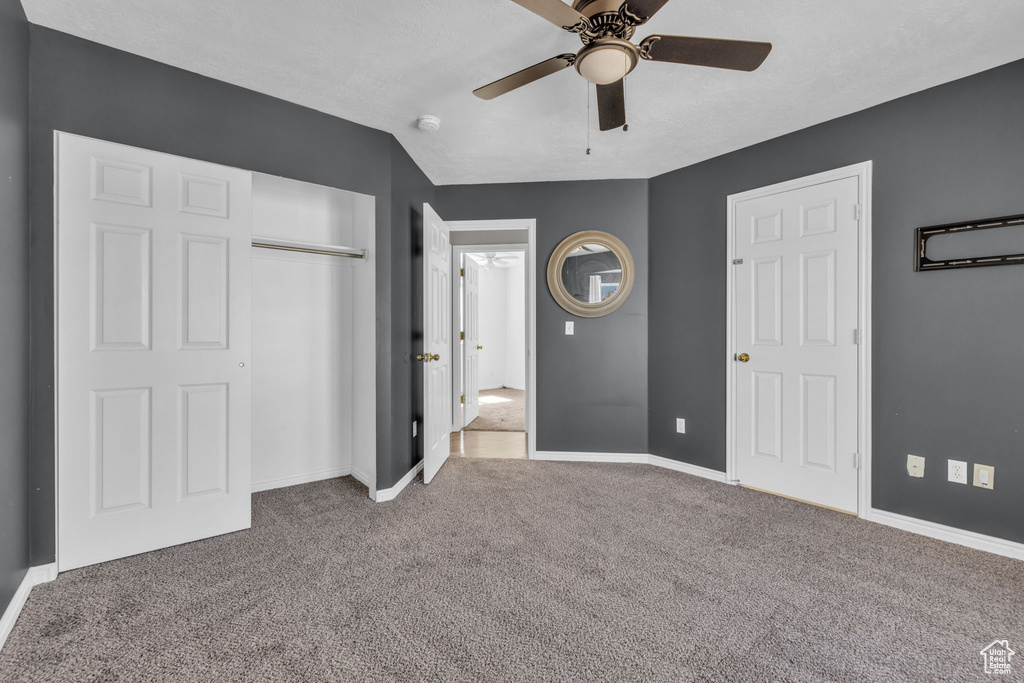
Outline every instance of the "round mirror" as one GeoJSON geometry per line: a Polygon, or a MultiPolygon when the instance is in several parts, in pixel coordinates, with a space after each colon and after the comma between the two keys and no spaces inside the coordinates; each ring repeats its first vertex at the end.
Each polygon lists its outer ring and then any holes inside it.
{"type": "Polygon", "coordinates": [[[562,242],[552,254],[548,267],[548,285],[553,297],[567,311],[581,317],[599,317],[609,314],[623,304],[633,287],[635,267],[629,251],[621,241],[609,234],[596,231],[585,231],[574,234],[562,242]]]}

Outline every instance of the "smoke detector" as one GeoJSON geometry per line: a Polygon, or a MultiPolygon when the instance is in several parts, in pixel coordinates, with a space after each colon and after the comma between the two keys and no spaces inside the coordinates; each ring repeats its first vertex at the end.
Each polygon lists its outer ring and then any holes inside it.
{"type": "Polygon", "coordinates": [[[440,126],[440,120],[437,116],[429,115],[421,115],[417,121],[417,125],[420,130],[427,132],[434,132],[438,130],[440,126]]]}

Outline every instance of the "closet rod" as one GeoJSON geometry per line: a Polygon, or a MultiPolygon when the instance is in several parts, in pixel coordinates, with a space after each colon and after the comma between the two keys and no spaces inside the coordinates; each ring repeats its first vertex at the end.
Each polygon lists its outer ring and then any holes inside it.
{"type": "Polygon", "coordinates": [[[261,248],[333,256],[348,258],[365,259],[365,251],[340,247],[329,249],[322,249],[312,246],[308,246],[296,244],[279,244],[253,241],[252,246],[256,248],[261,248]]]}

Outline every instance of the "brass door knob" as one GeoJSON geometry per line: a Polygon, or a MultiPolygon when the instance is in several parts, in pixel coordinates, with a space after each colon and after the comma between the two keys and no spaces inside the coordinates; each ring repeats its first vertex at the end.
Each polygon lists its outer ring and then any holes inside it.
{"type": "Polygon", "coordinates": [[[427,355],[421,354],[416,355],[416,360],[425,362],[429,362],[430,358],[429,354],[427,355]]]}
{"type": "Polygon", "coordinates": [[[739,362],[746,363],[750,360],[750,356],[746,353],[742,353],[737,356],[737,359],[739,362]]]}
{"type": "Polygon", "coordinates": [[[484,349],[483,348],[483,346],[481,345],[477,345],[477,349],[480,350],[484,349]]]}
{"type": "Polygon", "coordinates": [[[438,361],[441,359],[440,358],[439,354],[435,354],[431,355],[427,354],[429,355],[429,360],[432,361],[438,361]]]}

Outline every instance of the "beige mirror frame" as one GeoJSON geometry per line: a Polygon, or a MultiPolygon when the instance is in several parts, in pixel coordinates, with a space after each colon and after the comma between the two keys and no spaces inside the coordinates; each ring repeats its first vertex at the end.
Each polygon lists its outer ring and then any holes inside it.
{"type": "Polygon", "coordinates": [[[616,310],[628,299],[635,281],[635,265],[630,252],[622,241],[610,234],[598,231],[581,231],[571,235],[560,243],[549,259],[547,271],[547,281],[549,290],[554,299],[563,309],[576,316],[586,318],[595,318],[605,316],[616,310]],[[618,259],[622,269],[622,276],[619,288],[607,299],[598,303],[586,303],[578,301],[566,289],[561,276],[562,267],[568,255],[585,244],[597,244],[608,248],[618,259]]]}

